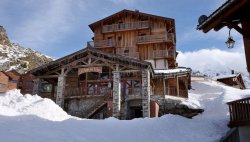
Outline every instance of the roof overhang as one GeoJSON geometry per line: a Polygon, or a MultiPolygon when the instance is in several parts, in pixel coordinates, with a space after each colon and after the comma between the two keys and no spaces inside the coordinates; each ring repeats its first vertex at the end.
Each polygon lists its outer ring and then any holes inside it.
{"type": "Polygon", "coordinates": [[[89,55],[94,56],[108,60],[109,60],[118,64],[122,64],[135,67],[135,68],[142,69],[149,69],[152,75],[154,72],[151,63],[133,58],[125,56],[119,55],[103,52],[94,48],[92,48],[88,47],[83,49],[69,55],[56,60],[44,65],[34,69],[31,71],[29,72],[36,76],[38,76],[43,75],[49,71],[59,69],[69,65],[73,62],[77,60],[79,60],[89,55]]]}
{"type": "Polygon", "coordinates": [[[228,0],[221,6],[216,10],[204,21],[197,26],[198,31],[199,30],[203,30],[204,33],[206,33],[212,29],[213,29],[216,31],[218,31],[225,26],[230,26],[228,27],[235,28],[231,26],[238,25],[240,21],[240,17],[247,16],[247,12],[244,11],[248,11],[250,1],[248,0],[228,0]]]}
{"type": "Polygon", "coordinates": [[[122,10],[116,13],[104,18],[89,25],[89,26],[92,31],[94,30],[94,26],[103,23],[101,22],[109,21],[109,20],[122,14],[131,14],[144,16],[148,17],[161,19],[164,20],[173,20],[175,19],[159,16],[150,14],[144,13],[138,11],[134,11],[125,9],[123,10],[122,10]]]}

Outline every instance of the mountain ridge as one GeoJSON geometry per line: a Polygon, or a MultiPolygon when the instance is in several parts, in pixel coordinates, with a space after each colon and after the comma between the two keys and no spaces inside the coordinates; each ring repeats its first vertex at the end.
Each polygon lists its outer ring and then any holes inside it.
{"type": "Polygon", "coordinates": [[[22,74],[27,72],[33,69],[49,62],[53,61],[53,59],[52,58],[41,53],[33,50],[32,49],[23,47],[18,44],[14,43],[12,43],[9,39],[6,31],[3,26],[0,25],[0,71],[15,70],[22,74]]]}

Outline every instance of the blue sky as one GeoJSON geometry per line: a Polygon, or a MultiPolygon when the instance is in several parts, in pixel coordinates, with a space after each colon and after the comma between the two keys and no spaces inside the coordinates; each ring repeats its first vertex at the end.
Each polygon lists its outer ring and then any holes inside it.
{"type": "MultiPolygon", "coordinates": [[[[197,22],[200,15],[204,14],[208,15],[226,1],[224,0],[192,0],[186,1],[174,0],[20,0],[16,1],[10,0],[0,0],[0,25],[4,26],[8,33],[9,37],[12,41],[21,45],[41,52],[52,57],[57,58],[64,56],[85,47],[87,41],[91,40],[93,34],[89,28],[88,25],[94,22],[121,10],[126,9],[132,10],[137,9],[142,12],[173,18],[176,20],[177,42],[177,50],[184,52],[192,52],[206,48],[211,49],[217,48],[223,50],[229,50],[226,48],[225,41],[228,36],[228,31],[226,28],[219,32],[210,32],[207,34],[196,30],[197,22]]],[[[232,35],[236,38],[239,49],[242,45],[242,40],[238,33],[233,31],[232,35]]]]}

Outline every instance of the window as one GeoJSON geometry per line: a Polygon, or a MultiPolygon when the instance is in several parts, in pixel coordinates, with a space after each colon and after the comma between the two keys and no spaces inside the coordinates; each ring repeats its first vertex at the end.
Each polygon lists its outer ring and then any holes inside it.
{"type": "Polygon", "coordinates": [[[108,45],[112,45],[112,37],[108,37],[107,39],[108,41],[108,45]]]}
{"type": "Polygon", "coordinates": [[[15,80],[10,80],[11,83],[17,83],[19,81],[15,80]]]}
{"type": "Polygon", "coordinates": [[[140,85],[141,87],[140,82],[141,81],[135,80],[134,81],[134,85],[133,83],[134,87],[134,95],[140,95],[141,93],[140,92],[141,90],[140,85]]]}
{"type": "Polygon", "coordinates": [[[32,85],[34,83],[31,81],[27,82],[22,83],[25,85],[32,85]]]}
{"type": "Polygon", "coordinates": [[[124,55],[127,56],[129,56],[129,50],[127,49],[124,50],[124,55]]]}
{"type": "Polygon", "coordinates": [[[5,84],[1,84],[0,82],[0,88],[6,88],[6,85],[5,84]]]}
{"type": "Polygon", "coordinates": [[[126,90],[125,94],[128,95],[132,95],[132,84],[131,80],[127,80],[126,83],[126,89],[124,90],[126,90]]]}
{"type": "Polygon", "coordinates": [[[51,93],[52,91],[52,84],[42,84],[41,87],[41,92],[44,93],[51,93]]]}
{"type": "Polygon", "coordinates": [[[87,79],[90,80],[98,80],[99,78],[99,73],[94,72],[91,72],[87,73],[87,79]]]}
{"type": "Polygon", "coordinates": [[[34,90],[31,88],[25,88],[24,91],[27,92],[32,92],[34,90]]]}
{"type": "Polygon", "coordinates": [[[105,80],[109,79],[109,72],[105,72],[101,73],[101,80],[105,80]]]}

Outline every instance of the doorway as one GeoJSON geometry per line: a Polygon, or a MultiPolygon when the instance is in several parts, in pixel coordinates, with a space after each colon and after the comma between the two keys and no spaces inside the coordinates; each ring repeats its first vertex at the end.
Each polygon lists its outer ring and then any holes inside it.
{"type": "Polygon", "coordinates": [[[130,107],[130,119],[137,118],[141,118],[143,116],[142,113],[142,107],[140,106],[136,107],[130,107]]]}

